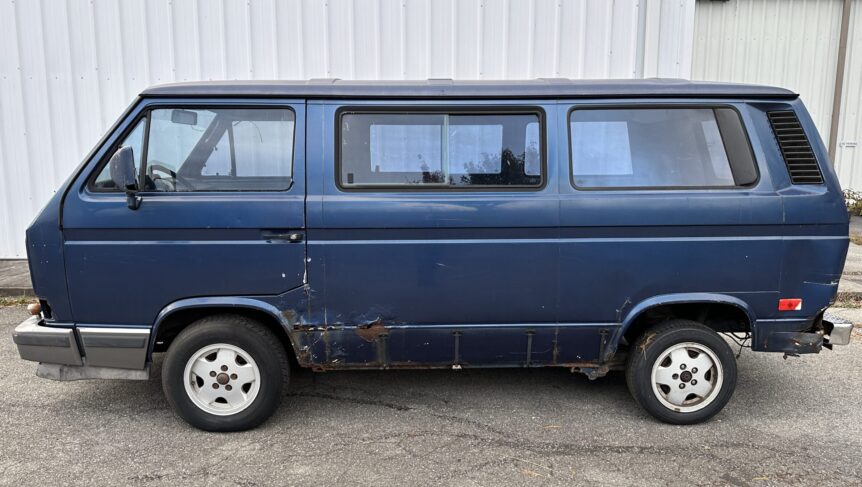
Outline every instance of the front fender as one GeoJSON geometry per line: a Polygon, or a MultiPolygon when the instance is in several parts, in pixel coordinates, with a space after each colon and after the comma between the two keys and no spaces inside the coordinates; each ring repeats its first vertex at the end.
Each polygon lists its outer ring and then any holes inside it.
{"type": "Polygon", "coordinates": [[[150,340],[147,352],[147,360],[150,361],[155,344],[159,327],[168,317],[177,312],[190,309],[209,308],[239,308],[252,309],[266,313],[278,321],[292,341],[291,328],[291,324],[286,316],[273,305],[263,300],[245,297],[200,297],[177,300],[162,309],[155,320],[150,336],[150,340]]]}

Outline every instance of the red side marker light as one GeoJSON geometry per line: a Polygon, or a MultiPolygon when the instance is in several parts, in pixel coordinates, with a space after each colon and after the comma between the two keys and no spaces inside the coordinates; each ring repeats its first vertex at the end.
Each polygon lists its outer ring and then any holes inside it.
{"type": "Polygon", "coordinates": [[[797,311],[802,309],[802,299],[792,298],[786,299],[780,299],[778,305],[778,311],[797,311]]]}

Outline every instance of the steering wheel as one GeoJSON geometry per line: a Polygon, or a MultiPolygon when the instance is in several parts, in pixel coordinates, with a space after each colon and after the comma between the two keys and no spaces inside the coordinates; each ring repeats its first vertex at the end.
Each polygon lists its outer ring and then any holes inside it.
{"type": "Polygon", "coordinates": [[[168,167],[158,161],[153,161],[147,165],[147,174],[151,179],[155,179],[156,177],[154,173],[157,171],[166,174],[175,181],[174,188],[176,190],[177,183],[181,183],[185,187],[189,188],[193,187],[187,179],[179,175],[168,167]]]}

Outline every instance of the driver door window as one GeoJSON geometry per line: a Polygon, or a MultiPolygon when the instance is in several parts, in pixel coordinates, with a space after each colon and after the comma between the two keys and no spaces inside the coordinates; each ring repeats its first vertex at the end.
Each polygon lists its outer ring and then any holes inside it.
{"type": "Polygon", "coordinates": [[[293,112],[287,109],[244,109],[222,108],[188,110],[190,109],[153,109],[147,144],[144,186],[145,191],[166,192],[223,191],[280,191],[290,188],[292,174],[293,140],[295,118],[293,112]]]}

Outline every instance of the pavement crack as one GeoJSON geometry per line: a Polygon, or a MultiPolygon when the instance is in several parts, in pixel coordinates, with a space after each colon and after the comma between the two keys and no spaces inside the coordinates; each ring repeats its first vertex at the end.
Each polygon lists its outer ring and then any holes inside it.
{"type": "Polygon", "coordinates": [[[326,399],[354,404],[377,406],[400,411],[410,411],[414,409],[413,407],[374,399],[368,399],[352,397],[316,392],[294,392],[288,394],[288,396],[295,397],[309,397],[326,399]]]}

